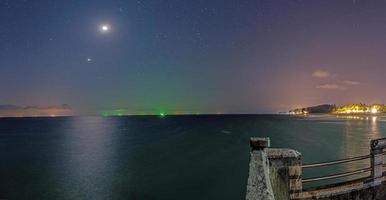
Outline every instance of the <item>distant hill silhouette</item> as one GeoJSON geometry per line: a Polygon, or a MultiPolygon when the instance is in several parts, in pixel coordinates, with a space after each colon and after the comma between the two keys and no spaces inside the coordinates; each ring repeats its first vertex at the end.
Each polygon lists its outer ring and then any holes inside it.
{"type": "Polygon", "coordinates": [[[289,111],[289,113],[303,113],[318,114],[322,114],[331,113],[335,111],[336,107],[336,105],[326,104],[321,104],[323,105],[311,106],[313,107],[300,108],[294,109],[289,111]]]}

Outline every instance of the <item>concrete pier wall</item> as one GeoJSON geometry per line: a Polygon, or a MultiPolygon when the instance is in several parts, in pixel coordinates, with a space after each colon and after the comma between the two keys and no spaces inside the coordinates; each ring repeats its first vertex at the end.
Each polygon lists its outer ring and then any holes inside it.
{"type": "Polygon", "coordinates": [[[286,200],[290,199],[291,193],[291,186],[299,189],[297,190],[301,190],[301,179],[299,170],[301,170],[300,166],[301,164],[301,154],[295,150],[289,149],[284,149],[270,148],[266,149],[269,166],[269,174],[272,187],[274,194],[276,198],[275,200],[286,200]]]}
{"type": "Polygon", "coordinates": [[[248,180],[246,198],[248,200],[275,200],[270,180],[269,171],[269,165],[266,153],[265,151],[252,151],[250,154],[250,158],[251,160],[249,166],[249,173],[250,175],[248,180]]]}
{"type": "Polygon", "coordinates": [[[247,187],[246,198],[248,200],[275,200],[271,184],[269,172],[269,161],[267,156],[266,149],[270,146],[270,142],[269,138],[251,138],[251,147],[249,169],[249,175],[247,187]]]}
{"type": "Polygon", "coordinates": [[[306,189],[302,189],[302,157],[300,152],[290,149],[286,149],[270,148],[270,143],[269,138],[251,138],[251,146],[249,170],[249,175],[247,187],[246,200],[313,200],[317,199],[324,200],[386,200],[386,172],[383,171],[383,148],[386,148],[386,139],[378,139],[377,142],[372,142],[371,147],[370,159],[372,175],[364,178],[337,184],[326,185],[318,188],[306,189]]]}
{"type": "Polygon", "coordinates": [[[285,200],[290,199],[291,193],[290,188],[297,188],[301,190],[300,168],[301,162],[301,154],[295,150],[289,149],[285,149],[269,148],[269,138],[251,138],[251,148],[249,170],[249,175],[247,187],[246,200],[285,200]]]}

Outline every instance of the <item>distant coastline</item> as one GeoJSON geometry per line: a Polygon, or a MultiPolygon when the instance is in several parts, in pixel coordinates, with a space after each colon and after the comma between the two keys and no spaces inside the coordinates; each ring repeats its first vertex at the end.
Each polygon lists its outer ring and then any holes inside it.
{"type": "Polygon", "coordinates": [[[293,115],[297,115],[318,114],[375,114],[386,113],[386,106],[383,104],[374,104],[370,105],[359,103],[357,104],[351,104],[339,106],[337,106],[333,104],[326,104],[308,107],[300,108],[296,108],[288,111],[288,114],[293,115]]]}
{"type": "Polygon", "coordinates": [[[27,106],[5,105],[0,105],[0,116],[1,118],[10,117],[47,117],[68,116],[73,116],[74,112],[72,108],[68,105],[66,104],[62,104],[64,105],[56,106],[49,106],[45,107],[33,106],[27,106]]]}

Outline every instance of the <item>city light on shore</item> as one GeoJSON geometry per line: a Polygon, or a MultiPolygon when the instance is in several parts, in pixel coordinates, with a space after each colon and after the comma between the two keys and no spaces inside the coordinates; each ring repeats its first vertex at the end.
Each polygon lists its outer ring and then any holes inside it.
{"type": "Polygon", "coordinates": [[[378,109],[375,107],[374,106],[371,110],[371,113],[375,114],[378,113],[378,109]]]}
{"type": "Polygon", "coordinates": [[[322,105],[311,107],[303,108],[299,108],[291,110],[288,113],[292,115],[304,115],[316,113],[335,114],[373,114],[373,115],[386,112],[386,106],[381,104],[365,105],[367,104],[350,104],[341,106],[331,105],[322,105]]]}
{"type": "Polygon", "coordinates": [[[374,105],[370,106],[362,105],[348,105],[350,106],[345,106],[341,107],[336,110],[336,113],[345,114],[356,114],[354,113],[361,114],[375,114],[379,113],[382,107],[381,105],[374,105]]]}

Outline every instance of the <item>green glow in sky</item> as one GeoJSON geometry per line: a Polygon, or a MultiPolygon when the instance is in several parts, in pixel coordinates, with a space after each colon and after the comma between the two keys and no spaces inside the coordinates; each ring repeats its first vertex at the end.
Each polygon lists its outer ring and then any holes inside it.
{"type": "Polygon", "coordinates": [[[121,108],[117,109],[103,110],[99,111],[99,115],[106,116],[117,116],[136,115],[157,115],[163,118],[164,117],[169,113],[168,111],[163,108],[161,109],[154,109],[149,111],[139,112],[134,112],[124,108],[121,108]]]}

